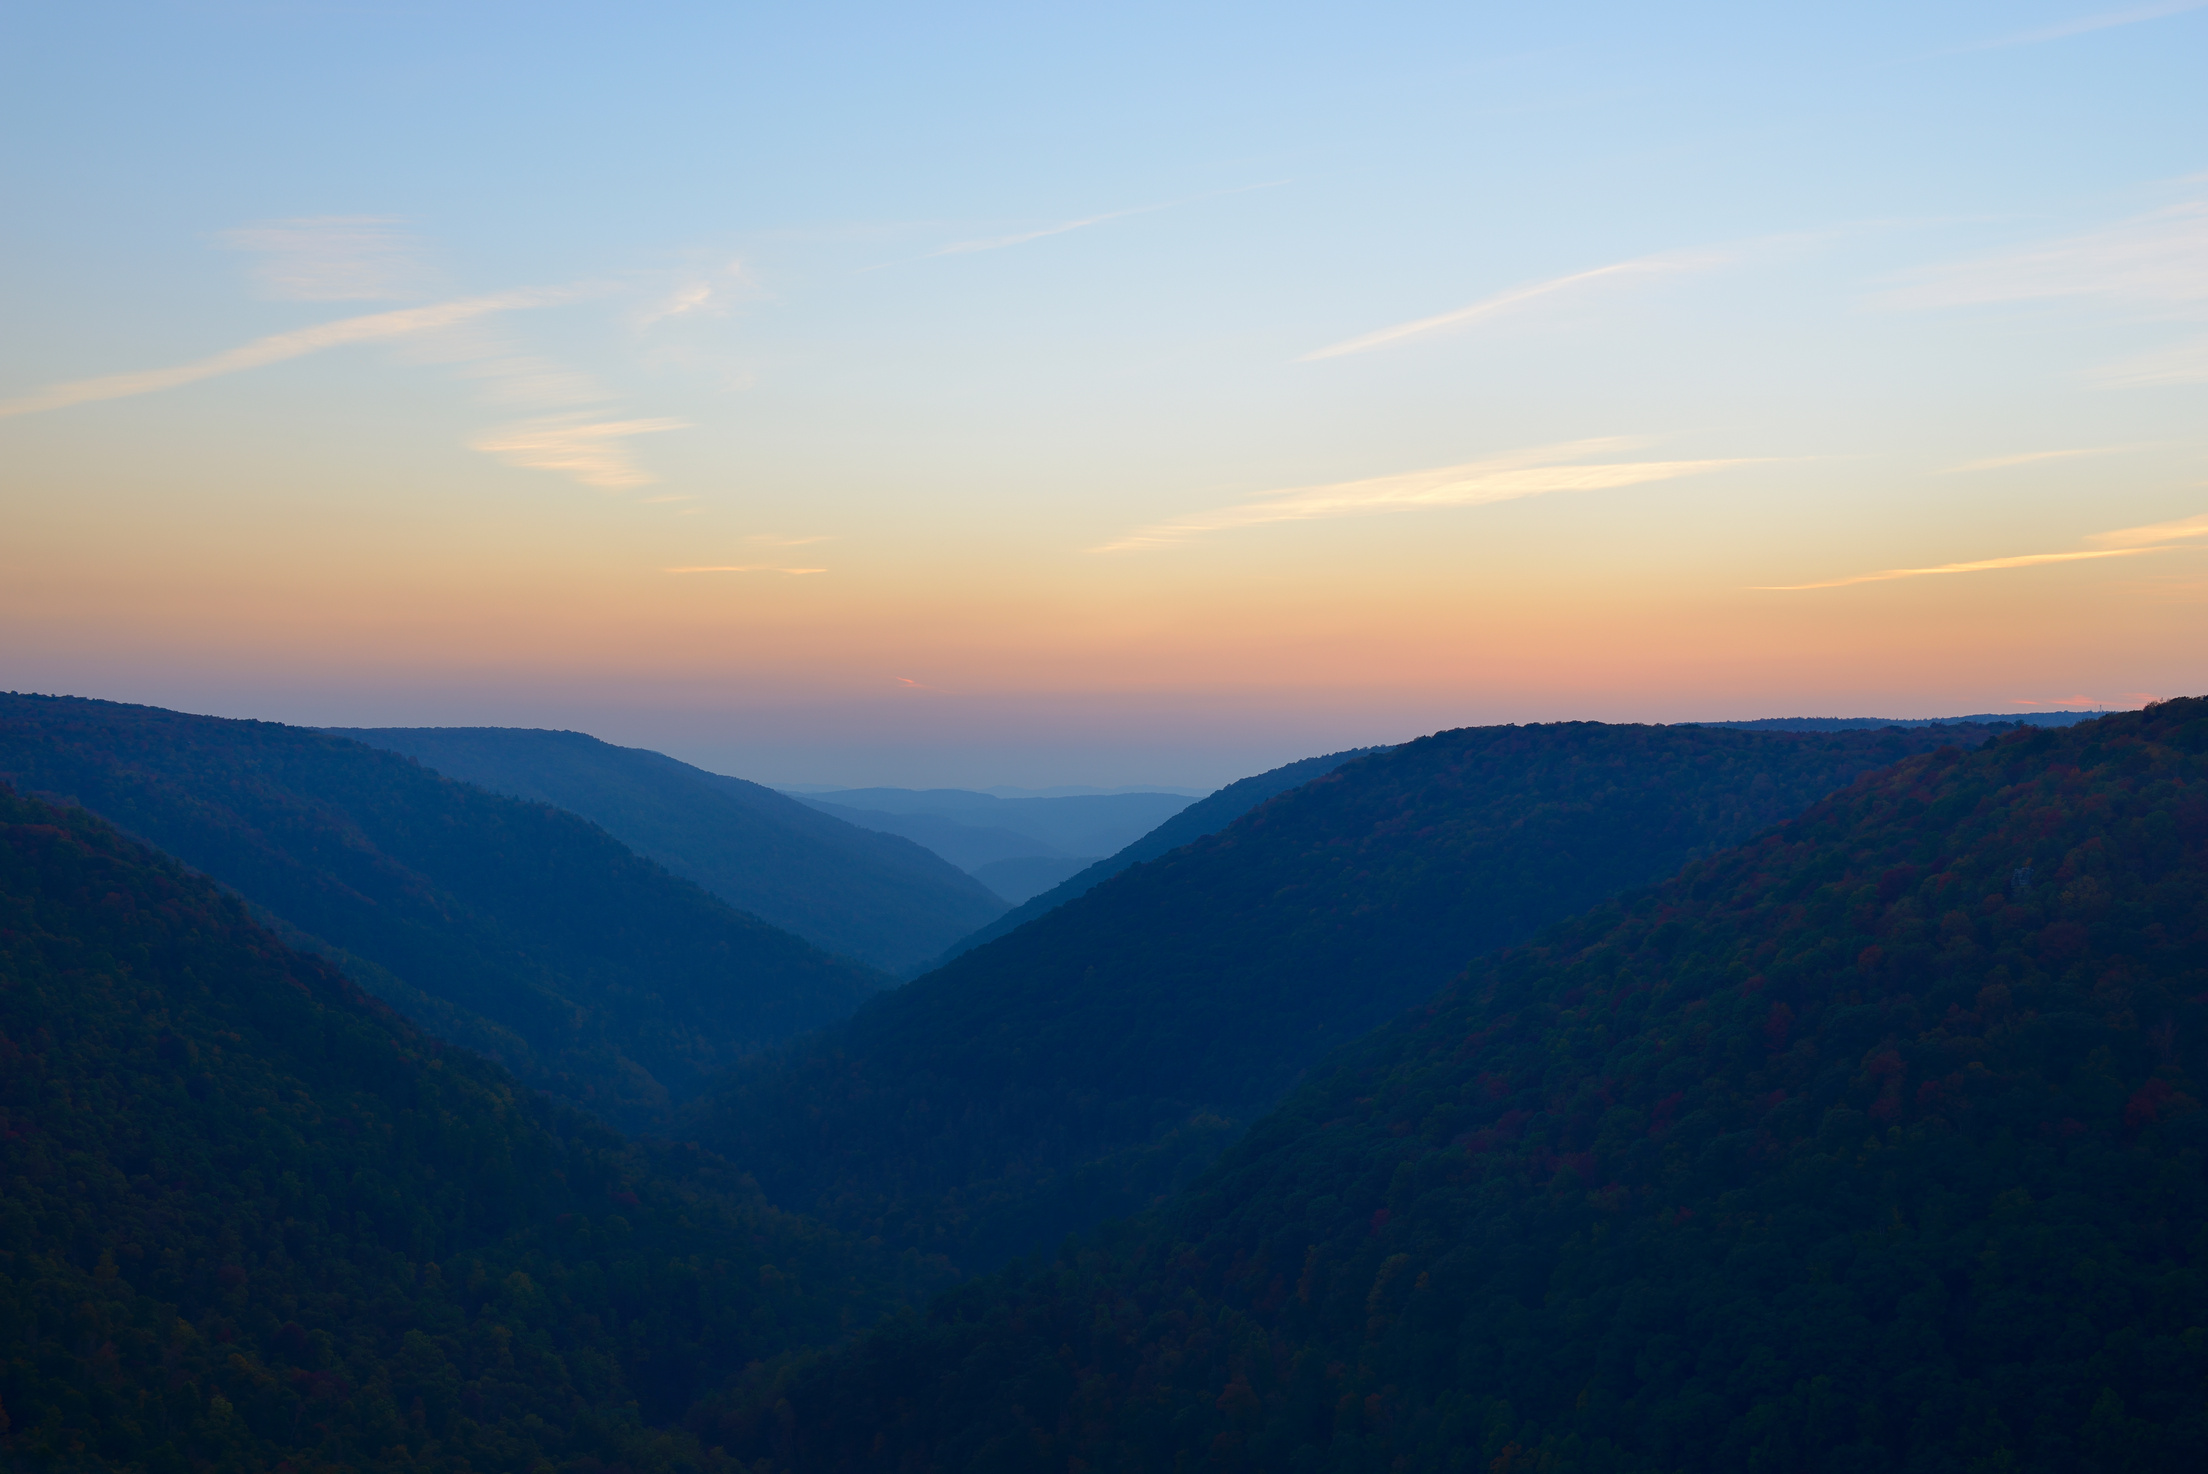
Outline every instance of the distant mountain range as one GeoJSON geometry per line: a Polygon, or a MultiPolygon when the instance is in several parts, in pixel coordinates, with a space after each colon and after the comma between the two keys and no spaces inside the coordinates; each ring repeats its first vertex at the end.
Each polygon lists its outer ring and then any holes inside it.
{"type": "MultiPolygon", "coordinates": [[[[1742,846],[1697,860],[1664,884],[1483,956],[1438,996],[1330,1057],[1187,1194],[1137,1222],[957,1293],[838,1352],[750,1381],[692,1424],[766,1474],[857,1469],[1709,1470],[2191,1470],[2208,1435],[2208,1281],[2200,1274],[2208,1174],[2208,701],[2186,699],[2061,730],[2031,730],[1906,757],[1742,846]]],[[[941,1090],[930,1110],[972,1120],[941,1090]]]]}
{"type": "Polygon", "coordinates": [[[689,1112],[690,1133],[753,1173],[774,1200],[847,1229],[980,1268],[1146,1204],[1198,1170],[1327,1051],[1426,997],[1472,957],[1754,833],[1877,766],[1985,732],[1969,728],[1812,734],[1570,724],[1453,731],[1354,759],[1262,803],[1211,836],[1129,869],[915,982],[871,1000],[853,1019],[743,1068],[689,1112]]]}
{"type": "Polygon", "coordinates": [[[25,793],[45,793],[82,805],[241,893],[290,942],[336,960],[354,980],[435,1034],[497,1060],[523,1079],[632,1127],[645,1123],[741,1054],[842,1017],[889,978],[826,953],[672,875],[576,814],[441,778],[409,758],[314,730],[70,698],[0,695],[0,778],[25,793]]]}
{"type": "Polygon", "coordinates": [[[841,816],[745,780],[706,772],[653,751],[618,747],[580,733],[507,728],[334,729],[365,744],[405,754],[453,779],[579,813],[641,853],[732,904],[827,949],[894,974],[912,970],[1006,909],[999,897],[939,853],[864,825],[837,822],[841,816]]]}
{"type": "Polygon", "coordinates": [[[912,839],[968,872],[1009,903],[1024,902],[1095,863],[1098,856],[1118,850],[1191,805],[1187,794],[1140,791],[1042,797],[998,795],[971,790],[874,788],[796,795],[800,802],[855,825],[912,839]]]}

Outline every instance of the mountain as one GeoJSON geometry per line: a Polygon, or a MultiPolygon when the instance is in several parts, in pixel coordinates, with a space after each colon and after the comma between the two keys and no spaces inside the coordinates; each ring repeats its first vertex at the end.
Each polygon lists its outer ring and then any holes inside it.
{"type": "Polygon", "coordinates": [[[958,844],[952,825],[1023,836],[1027,847],[1004,854],[992,852],[975,863],[1018,855],[1095,856],[1112,853],[1190,805],[1190,798],[1180,793],[1137,792],[1050,797],[1001,797],[976,791],[872,788],[799,795],[799,801],[859,824],[869,824],[934,845],[912,826],[912,820],[935,820],[925,831],[958,844]]]}
{"type": "Polygon", "coordinates": [[[1171,1208],[1060,1257],[962,1290],[852,1349],[753,1383],[696,1425],[764,1470],[1165,1469],[1671,1471],[2177,1471],[2195,1468],[2208,1430],[2208,1110],[2208,701],[2179,700],[2060,731],[2030,731],[1905,759],[1740,848],[1477,962],[1438,998],[1336,1055],[1171,1208]]]}
{"type": "Polygon", "coordinates": [[[823,948],[895,974],[929,961],[951,942],[1001,913],[1003,901],[952,863],[913,843],[847,823],[767,787],[695,768],[655,752],[614,746],[581,733],[502,728],[332,729],[370,746],[405,754],[448,777],[580,814],[637,851],[731,904],[823,948]]]}
{"type": "Polygon", "coordinates": [[[804,801],[817,812],[847,824],[908,840],[971,876],[982,867],[1003,861],[1030,857],[1060,859],[1068,857],[1055,846],[1032,835],[990,825],[971,824],[930,812],[901,813],[857,808],[837,802],[809,799],[804,801]]]}
{"type": "Polygon", "coordinates": [[[289,942],[321,952],[428,1031],[499,1060],[523,1079],[633,1126],[695,1091],[709,1073],[746,1052],[842,1017],[888,979],[824,953],[670,875],[579,816],[446,780],[399,755],[312,730],[85,700],[0,694],[0,780],[80,803],[244,895],[289,942]]]}
{"type": "Polygon", "coordinates": [[[999,894],[1018,901],[1014,909],[960,940],[939,959],[938,965],[1008,932],[1084,893],[1138,861],[1154,859],[1225,827],[1264,800],[1322,775],[1356,757],[1389,749],[1372,746],[1306,759],[1239,780],[1187,806],[1109,857],[1094,862],[1025,897],[1013,897],[1008,889],[993,886],[999,894]]]}
{"type": "Polygon", "coordinates": [[[658,1428],[746,1364],[840,1337],[895,1303],[901,1290],[884,1257],[772,1210],[736,1175],[679,1152],[648,1153],[464,1051],[441,1049],[318,959],[286,948],[228,894],[79,809],[24,800],[0,786],[0,1350],[0,1467],[38,1471],[357,1470],[365,1474],[565,1469],[677,1474],[716,1466],[686,1433],[658,1428]]]}
{"type": "Polygon", "coordinates": [[[773,1201],[860,1234],[940,1253],[973,1270],[1142,1206],[1192,1175],[1326,1053],[1437,990],[1471,958],[1786,818],[1870,768],[1981,733],[1968,729],[1808,734],[1575,724],[1454,730],[1355,760],[1266,802],[1216,834],[1112,877],[1072,902],[867,1005],[847,1022],[745,1066],[686,1113],[684,1130],[754,1173],[773,1201]]]}

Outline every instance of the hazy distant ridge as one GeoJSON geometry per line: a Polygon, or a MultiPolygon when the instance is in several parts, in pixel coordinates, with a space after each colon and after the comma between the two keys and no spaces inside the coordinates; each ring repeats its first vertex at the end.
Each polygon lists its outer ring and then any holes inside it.
{"type": "Polygon", "coordinates": [[[920,844],[850,823],[762,785],[702,770],[653,751],[615,746],[582,733],[513,728],[333,729],[364,743],[408,755],[451,777],[581,814],[633,847],[709,891],[819,946],[897,974],[925,963],[956,937],[1000,914],[1005,903],[983,885],[920,844]]]}
{"type": "Polygon", "coordinates": [[[431,1032],[496,1059],[527,1081],[633,1126],[697,1088],[706,1075],[742,1053],[841,1017],[888,978],[825,952],[671,874],[578,814],[441,777],[408,758],[329,733],[268,722],[226,720],[102,701],[0,694],[0,780],[80,804],[234,889],[278,922],[288,942],[330,954],[360,983],[431,1032]]]}
{"type": "Polygon", "coordinates": [[[1223,828],[1265,800],[1328,773],[1354,758],[1390,749],[1369,746],[1301,760],[1234,782],[1191,804],[1112,855],[1094,863],[957,942],[936,961],[940,967],[961,954],[1005,934],[1087,892],[1101,882],[1139,862],[1154,859],[1223,828]]]}

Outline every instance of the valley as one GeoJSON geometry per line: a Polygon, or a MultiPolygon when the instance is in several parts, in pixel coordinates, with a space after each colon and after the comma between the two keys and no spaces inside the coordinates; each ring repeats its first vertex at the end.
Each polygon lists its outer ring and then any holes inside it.
{"type": "Polygon", "coordinates": [[[1939,1460],[2029,1469],[2172,1467],[2201,1419],[2196,1240],[2208,1220],[2198,1105],[2208,999],[2208,699],[2071,723],[1546,725],[1470,728],[1297,762],[1215,791],[1031,798],[889,789],[797,797],[575,733],[490,729],[313,730],[64,698],[0,696],[0,952],[0,1454],[31,1468],[797,1473],[867,1469],[1250,1468],[1857,1469],[1939,1460]],[[941,842],[1117,847],[1016,909],[893,822],[941,842]]]}

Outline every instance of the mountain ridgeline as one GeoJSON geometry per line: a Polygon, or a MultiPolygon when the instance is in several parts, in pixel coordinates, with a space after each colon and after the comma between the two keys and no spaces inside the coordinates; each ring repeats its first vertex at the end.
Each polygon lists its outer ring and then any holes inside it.
{"type": "Polygon", "coordinates": [[[613,1470],[673,1474],[723,1466],[675,1427],[686,1407],[748,1364],[863,1327],[924,1281],[900,1278],[882,1255],[770,1209],[742,1179],[690,1154],[636,1148],[584,1114],[523,1087],[497,1066],[424,1037],[321,960],[287,948],[230,895],[80,809],[20,799],[0,785],[0,1468],[177,1474],[274,1470],[439,1471],[613,1470]]]}
{"type": "Polygon", "coordinates": [[[567,809],[596,823],[625,844],[720,898],[822,948],[894,974],[928,962],[949,943],[1002,913],[1004,902],[957,866],[909,840],[845,822],[759,784],[698,769],[656,752],[615,746],[580,733],[500,728],[332,729],[367,745],[405,754],[446,776],[500,793],[567,809]]]}
{"type": "Polygon", "coordinates": [[[446,780],[402,756],[318,731],[70,698],[0,695],[0,777],[24,793],[48,793],[83,805],[242,894],[289,942],[321,953],[428,1031],[499,1061],[523,1079],[631,1127],[649,1122],[742,1053],[844,1017],[887,977],[825,953],[673,876],[577,815],[446,780]]]}
{"type": "Polygon", "coordinates": [[[1989,1471],[2152,1474],[2196,1468],[2208,1429],[2208,791],[2208,701],[2185,699],[2059,731],[2026,731],[1905,758],[1745,845],[1477,961],[1434,1000],[1335,1054],[1174,1205],[1044,1262],[965,1288],[841,1353],[768,1374],[695,1419],[705,1438],[779,1472],[995,1470],[1600,1471],[1989,1471]]]}
{"type": "Polygon", "coordinates": [[[1023,903],[1134,842],[1190,805],[1188,795],[1154,792],[1013,797],[963,790],[874,788],[801,795],[799,801],[856,825],[910,838],[959,866],[1012,904],[1023,903]]]}
{"type": "Polygon", "coordinates": [[[1013,910],[964,938],[942,956],[938,965],[1011,931],[1081,895],[1135,863],[1158,858],[1221,829],[1265,800],[1325,774],[1354,758],[1387,749],[1378,747],[1351,750],[1302,760],[1240,780],[1186,806],[1131,843],[1016,906],[1013,910]]]}
{"type": "Polygon", "coordinates": [[[1326,1053],[1430,995],[1474,957],[1769,826],[1873,768],[1959,740],[1981,740],[1979,728],[1803,734],[1579,724],[1454,730],[1354,760],[1271,799],[1212,836],[1126,870],[1015,931],[866,1006],[849,1021],[746,1066],[688,1112],[688,1132],[753,1173],[773,1200],[846,1229],[982,1267],[1140,1208],[1187,1180],[1326,1053]]]}

